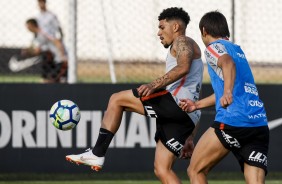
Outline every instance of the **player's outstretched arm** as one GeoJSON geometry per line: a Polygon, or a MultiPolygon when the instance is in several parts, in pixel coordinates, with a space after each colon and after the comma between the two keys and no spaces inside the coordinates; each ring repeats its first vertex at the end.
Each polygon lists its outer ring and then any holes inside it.
{"type": "Polygon", "coordinates": [[[196,110],[212,106],[216,105],[215,104],[215,94],[213,94],[205,98],[195,102],[189,99],[180,99],[179,107],[184,111],[187,112],[192,112],[196,110]]]}

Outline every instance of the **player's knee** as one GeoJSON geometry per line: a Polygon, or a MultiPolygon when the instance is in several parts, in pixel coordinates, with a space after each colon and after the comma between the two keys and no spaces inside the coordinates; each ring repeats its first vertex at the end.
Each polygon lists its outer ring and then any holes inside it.
{"type": "Polygon", "coordinates": [[[155,165],[154,170],[154,172],[157,178],[160,178],[162,174],[161,175],[161,170],[157,167],[155,165]]]}
{"type": "Polygon", "coordinates": [[[165,169],[162,167],[156,164],[154,164],[154,172],[157,177],[160,178],[166,177],[166,173],[167,173],[166,169],[165,169]]]}
{"type": "Polygon", "coordinates": [[[117,105],[119,102],[121,98],[121,97],[120,93],[113,93],[110,98],[109,103],[109,104],[113,104],[117,105]]]}
{"type": "Polygon", "coordinates": [[[190,166],[187,168],[187,174],[189,178],[192,178],[195,174],[195,169],[190,166]]]}
{"type": "Polygon", "coordinates": [[[190,173],[189,166],[186,171],[187,176],[190,177],[190,173]]]}
{"type": "Polygon", "coordinates": [[[154,173],[157,178],[159,178],[159,173],[157,169],[155,167],[154,169],[154,173]]]}
{"type": "Polygon", "coordinates": [[[208,173],[208,169],[201,169],[191,166],[193,167],[189,166],[187,170],[187,174],[189,177],[190,178],[197,177],[198,175],[202,175],[206,176],[208,173]]]}

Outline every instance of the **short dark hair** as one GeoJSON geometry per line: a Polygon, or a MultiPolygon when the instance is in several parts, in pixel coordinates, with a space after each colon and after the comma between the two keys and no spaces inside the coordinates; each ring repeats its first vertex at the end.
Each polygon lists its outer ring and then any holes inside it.
{"type": "Polygon", "coordinates": [[[167,19],[165,20],[170,20],[177,19],[183,21],[185,24],[186,27],[188,25],[190,21],[190,17],[187,12],[182,9],[183,8],[172,7],[170,8],[164,9],[160,14],[158,18],[159,22],[161,20],[167,19]]]}
{"type": "Polygon", "coordinates": [[[230,34],[228,26],[227,21],[224,15],[218,11],[213,11],[206,13],[201,19],[199,25],[200,30],[203,35],[203,28],[205,28],[205,31],[210,35],[213,37],[225,37],[229,38],[230,36],[230,34]]]}
{"type": "Polygon", "coordinates": [[[31,24],[37,27],[38,27],[38,23],[36,19],[32,18],[30,20],[29,18],[26,22],[26,24],[31,24]]]}

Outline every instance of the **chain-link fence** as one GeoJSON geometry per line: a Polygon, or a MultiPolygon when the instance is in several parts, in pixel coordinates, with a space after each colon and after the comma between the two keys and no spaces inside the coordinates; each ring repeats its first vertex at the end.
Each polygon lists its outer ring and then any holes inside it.
{"type": "MultiPolygon", "coordinates": [[[[282,24],[279,20],[282,15],[282,2],[278,0],[212,0],[189,0],[185,1],[177,0],[92,0],[47,0],[47,9],[57,15],[64,33],[64,41],[70,54],[75,56],[76,66],[71,74],[76,74],[76,82],[115,82],[119,83],[130,82],[147,82],[164,74],[164,61],[167,50],[163,48],[157,35],[158,27],[158,15],[164,9],[170,7],[183,7],[190,15],[191,21],[187,29],[187,34],[198,42],[203,52],[204,48],[198,26],[199,21],[203,14],[212,10],[219,10],[227,17],[233,40],[243,48],[252,67],[255,78],[258,82],[282,83],[282,53],[279,46],[282,40],[279,35],[282,28],[282,24]]],[[[21,48],[29,47],[33,35],[25,28],[25,21],[29,18],[39,16],[38,0],[0,0],[0,26],[0,74],[1,82],[41,82],[40,64],[34,65],[21,71],[15,72],[10,71],[8,64],[11,56],[19,53],[21,48]]],[[[207,69],[203,80],[208,81],[207,69]]]]}

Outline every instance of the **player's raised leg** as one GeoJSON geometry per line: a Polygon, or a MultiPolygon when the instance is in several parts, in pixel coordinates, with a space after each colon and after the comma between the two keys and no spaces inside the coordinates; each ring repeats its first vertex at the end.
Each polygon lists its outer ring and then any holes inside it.
{"type": "Polygon", "coordinates": [[[113,94],[110,99],[108,105],[107,109],[104,115],[99,133],[98,138],[93,150],[88,150],[84,153],[76,155],[70,155],[66,156],[66,159],[71,162],[74,162],[78,164],[83,164],[91,166],[92,169],[98,171],[103,167],[104,157],[114,135],[117,131],[120,125],[122,117],[123,111],[129,111],[136,112],[140,114],[144,115],[144,109],[140,99],[134,96],[132,90],[126,90],[113,94]]]}
{"type": "Polygon", "coordinates": [[[181,180],[180,180],[172,169],[175,159],[176,161],[176,156],[164,146],[162,142],[160,140],[157,142],[155,154],[154,169],[155,174],[163,184],[180,184],[181,182],[181,180]]]}
{"type": "Polygon", "coordinates": [[[201,137],[196,146],[192,156],[190,164],[188,168],[188,175],[190,179],[191,184],[203,184],[207,183],[207,181],[206,177],[209,171],[222,159],[226,156],[229,152],[221,143],[216,135],[214,131],[214,128],[209,128],[201,137]]]}
{"type": "Polygon", "coordinates": [[[103,118],[101,128],[107,129],[113,133],[116,133],[120,125],[123,112],[123,111],[127,111],[136,112],[140,114],[144,115],[144,109],[142,104],[139,98],[135,97],[131,89],[126,91],[123,91],[113,94],[110,99],[108,105],[107,109],[103,118]]]}

